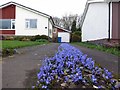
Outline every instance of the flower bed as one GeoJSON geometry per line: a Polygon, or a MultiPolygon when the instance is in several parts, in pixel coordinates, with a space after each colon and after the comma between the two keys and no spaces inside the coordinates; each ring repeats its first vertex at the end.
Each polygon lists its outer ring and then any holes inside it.
{"type": "Polygon", "coordinates": [[[40,71],[37,75],[38,80],[35,87],[34,85],[32,88],[108,88],[108,89],[110,88],[114,89],[119,87],[116,84],[116,82],[118,82],[115,78],[114,80],[112,73],[110,72],[105,68],[101,68],[95,65],[95,61],[90,58],[89,59],[85,53],[85,55],[78,49],[68,44],[61,44],[58,48],[58,52],[53,56],[55,57],[50,58],[46,58],[44,63],[42,67],[41,66],[40,71]]]}

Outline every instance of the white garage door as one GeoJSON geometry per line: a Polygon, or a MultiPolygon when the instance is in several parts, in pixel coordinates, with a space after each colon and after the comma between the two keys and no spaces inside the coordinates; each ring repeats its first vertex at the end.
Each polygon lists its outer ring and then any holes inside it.
{"type": "Polygon", "coordinates": [[[66,32],[58,32],[58,36],[59,40],[58,42],[70,42],[70,33],[66,32]]]}

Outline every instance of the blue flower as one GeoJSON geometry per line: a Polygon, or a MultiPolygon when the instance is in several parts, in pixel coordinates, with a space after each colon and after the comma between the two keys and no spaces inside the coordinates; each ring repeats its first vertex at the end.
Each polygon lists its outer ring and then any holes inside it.
{"type": "Polygon", "coordinates": [[[82,80],[83,79],[81,74],[78,78],[80,79],[78,80],[82,80]]]}
{"type": "Polygon", "coordinates": [[[99,87],[98,85],[98,89],[102,88],[101,84],[99,87]]]}
{"type": "Polygon", "coordinates": [[[32,89],[36,88],[34,87],[36,86],[32,86],[32,89]]]}
{"type": "Polygon", "coordinates": [[[95,75],[92,75],[91,78],[93,83],[97,83],[97,78],[95,78],[95,75]]]}
{"type": "Polygon", "coordinates": [[[50,82],[47,78],[46,83],[46,84],[50,84],[50,82]]]}
{"type": "Polygon", "coordinates": [[[65,82],[66,82],[70,79],[66,76],[63,78],[65,78],[65,82]]]}
{"type": "Polygon", "coordinates": [[[47,88],[47,86],[45,85],[43,85],[42,88],[47,88]]]}
{"type": "Polygon", "coordinates": [[[85,77],[84,73],[84,69],[87,69],[91,71],[90,74],[92,71],[92,76],[88,78],[90,78],[92,82],[92,84],[94,84],[98,85],[98,88],[101,88],[102,86],[96,83],[100,83],[96,81],[100,80],[98,79],[98,75],[103,77],[106,80],[108,80],[112,83],[109,83],[109,85],[111,84],[111,87],[114,86],[115,81],[112,79],[113,77],[112,73],[110,72],[105,68],[103,69],[96,66],[95,65],[95,61],[91,59],[93,58],[88,58],[86,54],[84,54],[78,49],[68,44],[64,43],[58,47],[58,51],[53,57],[49,58],[45,58],[45,60],[44,67],[43,65],[40,69],[40,71],[37,75],[39,83],[36,84],[37,87],[41,86],[41,85],[38,84],[42,84],[42,87],[43,88],[47,88],[53,83],[50,83],[54,80],[56,82],[62,81],[67,83],[67,82],[72,80],[75,84],[80,82],[81,80],[84,84],[88,83],[87,79],[83,77],[85,77]]]}
{"type": "Polygon", "coordinates": [[[44,82],[44,80],[42,79],[40,79],[40,82],[44,82]]]}

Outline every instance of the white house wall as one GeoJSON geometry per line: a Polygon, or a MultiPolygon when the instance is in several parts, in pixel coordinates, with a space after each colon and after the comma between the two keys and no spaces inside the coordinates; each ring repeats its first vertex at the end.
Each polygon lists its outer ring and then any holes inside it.
{"type": "Polygon", "coordinates": [[[86,41],[95,40],[99,39],[108,38],[108,4],[106,3],[93,3],[89,4],[88,10],[83,24],[82,29],[82,41],[86,41]]]}
{"type": "Polygon", "coordinates": [[[66,32],[58,32],[58,37],[61,37],[61,42],[70,42],[70,33],[66,32]]]}
{"type": "Polygon", "coordinates": [[[110,3],[110,39],[112,39],[112,3],[110,3]]]}
{"type": "Polygon", "coordinates": [[[48,18],[43,16],[41,16],[30,11],[24,9],[17,6],[16,7],[16,30],[15,35],[31,35],[29,36],[35,35],[39,35],[37,34],[42,35],[47,35],[48,36],[48,18]],[[25,26],[25,19],[37,19],[37,29],[26,29],[25,26]],[[47,29],[45,28],[46,26],[47,28],[47,29]]]}
{"type": "Polygon", "coordinates": [[[49,22],[49,37],[53,38],[52,37],[53,30],[53,26],[50,20],[49,22]]]}

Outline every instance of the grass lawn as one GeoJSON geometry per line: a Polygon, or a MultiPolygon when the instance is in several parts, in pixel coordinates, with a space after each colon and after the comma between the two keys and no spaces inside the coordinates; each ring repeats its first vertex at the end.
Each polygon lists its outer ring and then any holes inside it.
{"type": "Polygon", "coordinates": [[[0,39],[0,50],[2,47],[2,41],[0,39]]]}
{"type": "MultiPolygon", "coordinates": [[[[14,48],[26,47],[26,46],[41,45],[41,44],[46,44],[47,42],[33,42],[33,41],[17,41],[17,40],[3,40],[2,43],[0,43],[0,46],[2,46],[2,49],[14,49],[14,48]]],[[[0,42],[1,42],[1,41],[0,42]]],[[[1,48],[1,47],[0,47],[1,48]]]]}
{"type": "Polygon", "coordinates": [[[83,42],[79,42],[75,43],[71,43],[74,44],[82,46],[93,49],[95,49],[106,52],[112,54],[117,55],[115,56],[120,56],[120,50],[117,48],[108,48],[103,46],[97,45],[91,43],[83,42]]]}

